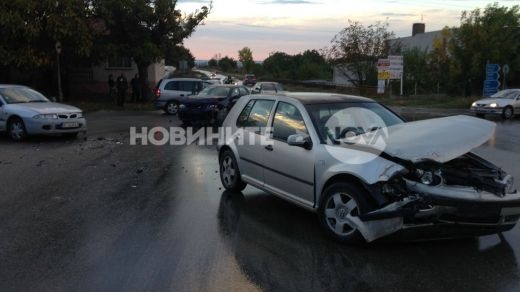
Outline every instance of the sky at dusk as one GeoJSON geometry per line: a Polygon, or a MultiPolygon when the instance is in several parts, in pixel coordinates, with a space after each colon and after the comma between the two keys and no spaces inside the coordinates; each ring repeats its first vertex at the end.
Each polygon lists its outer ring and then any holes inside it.
{"type": "MultiPolygon", "coordinates": [[[[359,0],[355,1],[349,0],[214,0],[212,10],[204,25],[198,27],[189,39],[185,40],[184,44],[198,60],[207,60],[218,54],[222,57],[227,56],[238,59],[238,50],[246,46],[251,48],[255,60],[260,61],[268,57],[270,53],[278,51],[294,55],[309,49],[321,49],[328,46],[335,35],[348,25],[348,20],[358,21],[367,26],[379,22],[389,22],[389,30],[394,32],[397,37],[411,36],[413,22],[426,22],[426,31],[439,30],[446,26],[459,26],[462,10],[470,11],[476,8],[484,8],[489,4],[496,2],[501,6],[509,7],[520,4],[518,0],[510,1],[489,1],[453,0],[442,1],[426,0],[359,0]]],[[[179,0],[177,6],[183,13],[190,13],[210,2],[202,0],[179,0]]]]}

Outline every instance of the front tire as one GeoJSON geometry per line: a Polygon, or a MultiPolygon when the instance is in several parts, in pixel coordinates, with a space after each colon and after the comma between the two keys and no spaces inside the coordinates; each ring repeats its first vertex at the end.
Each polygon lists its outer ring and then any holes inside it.
{"type": "Polygon", "coordinates": [[[514,111],[512,107],[511,106],[507,106],[503,109],[502,116],[505,119],[511,119],[513,117],[514,113],[514,111]]]}
{"type": "Polygon", "coordinates": [[[8,132],[11,139],[16,142],[20,142],[26,139],[27,137],[27,132],[25,126],[25,125],[22,119],[15,117],[17,118],[12,118],[8,126],[8,132]]]}
{"type": "Polygon", "coordinates": [[[353,244],[364,243],[365,241],[358,229],[358,225],[360,221],[359,216],[362,212],[367,212],[369,209],[369,204],[366,198],[367,194],[356,186],[348,183],[335,183],[325,189],[321,203],[318,211],[320,222],[326,233],[334,239],[343,243],[353,244]]]}
{"type": "Polygon", "coordinates": [[[170,115],[176,115],[178,113],[179,105],[177,102],[168,102],[165,106],[165,112],[170,115]]]}
{"type": "Polygon", "coordinates": [[[475,117],[481,118],[485,118],[485,114],[479,113],[475,114],[477,116],[475,117]]]}
{"type": "Polygon", "coordinates": [[[232,151],[228,149],[223,152],[220,157],[219,163],[220,167],[220,176],[222,184],[224,188],[230,191],[241,191],[248,185],[242,181],[241,176],[236,159],[232,151]]]}

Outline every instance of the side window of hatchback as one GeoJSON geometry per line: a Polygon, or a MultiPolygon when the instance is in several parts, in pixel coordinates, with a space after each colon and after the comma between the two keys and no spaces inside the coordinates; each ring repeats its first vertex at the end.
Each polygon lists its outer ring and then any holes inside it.
{"type": "Polygon", "coordinates": [[[287,103],[283,102],[279,102],[276,111],[273,122],[273,139],[280,140],[278,141],[286,142],[289,136],[295,134],[308,134],[303,118],[300,112],[294,105],[287,103]]]}
{"type": "Polygon", "coordinates": [[[264,135],[270,115],[275,102],[274,100],[257,100],[251,105],[252,99],[246,106],[241,113],[237,121],[237,127],[246,127],[258,133],[264,135]]]}

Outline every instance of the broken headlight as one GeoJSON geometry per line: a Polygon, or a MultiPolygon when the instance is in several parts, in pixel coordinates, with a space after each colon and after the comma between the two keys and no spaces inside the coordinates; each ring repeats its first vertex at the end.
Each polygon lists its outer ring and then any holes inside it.
{"type": "Polygon", "coordinates": [[[514,183],[514,178],[510,175],[508,175],[505,179],[505,193],[507,194],[511,194],[516,192],[515,186],[514,183]]]}
{"type": "Polygon", "coordinates": [[[416,169],[415,174],[418,179],[422,184],[435,186],[436,185],[440,184],[442,181],[441,175],[440,171],[429,171],[431,170],[426,171],[421,169],[416,169]]]}

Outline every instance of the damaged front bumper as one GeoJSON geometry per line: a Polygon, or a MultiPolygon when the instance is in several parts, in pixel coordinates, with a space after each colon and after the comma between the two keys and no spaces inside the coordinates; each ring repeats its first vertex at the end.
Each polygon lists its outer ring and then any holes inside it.
{"type": "Polygon", "coordinates": [[[446,227],[439,235],[443,237],[454,237],[471,235],[483,235],[496,233],[512,229],[520,218],[520,195],[519,191],[501,196],[489,192],[476,190],[470,187],[446,185],[429,186],[410,180],[405,179],[406,186],[411,195],[377,210],[360,215],[355,222],[360,232],[368,242],[402,231],[408,231],[420,229],[431,230],[446,227]],[[452,233],[445,233],[450,229],[452,233]]]}

